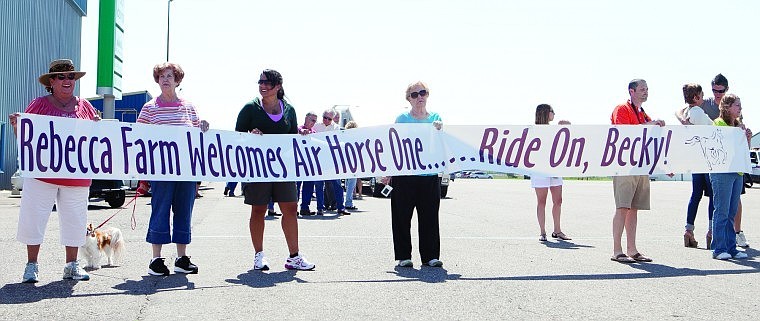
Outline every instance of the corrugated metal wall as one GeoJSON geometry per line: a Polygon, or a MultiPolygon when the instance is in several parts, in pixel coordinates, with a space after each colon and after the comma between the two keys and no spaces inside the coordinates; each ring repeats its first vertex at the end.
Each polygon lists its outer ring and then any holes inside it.
{"type": "Polygon", "coordinates": [[[66,0],[1,0],[0,5],[0,120],[4,125],[5,142],[2,151],[3,165],[0,177],[0,189],[10,189],[10,177],[17,169],[17,155],[15,137],[9,125],[7,115],[14,112],[22,112],[33,98],[47,94],[43,86],[38,83],[37,77],[48,71],[50,61],[59,58],[68,58],[73,60],[76,67],[80,68],[82,15],[66,0]]]}

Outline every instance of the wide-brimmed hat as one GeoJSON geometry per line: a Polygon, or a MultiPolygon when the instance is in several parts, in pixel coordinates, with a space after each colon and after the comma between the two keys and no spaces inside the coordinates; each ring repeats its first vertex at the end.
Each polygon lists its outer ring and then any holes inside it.
{"type": "Polygon", "coordinates": [[[46,87],[51,87],[50,82],[51,76],[59,74],[66,74],[75,73],[75,80],[77,80],[84,76],[87,72],[76,71],[72,60],[68,59],[55,59],[50,64],[49,72],[41,75],[38,79],[41,84],[46,87]]]}

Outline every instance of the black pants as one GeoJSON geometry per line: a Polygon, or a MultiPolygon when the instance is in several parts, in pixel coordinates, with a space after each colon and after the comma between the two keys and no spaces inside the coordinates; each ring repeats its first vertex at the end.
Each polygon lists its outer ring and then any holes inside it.
{"type": "Polygon", "coordinates": [[[417,209],[419,244],[419,251],[423,264],[432,259],[439,259],[440,251],[439,217],[440,197],[440,187],[437,176],[394,176],[391,182],[393,189],[391,196],[392,226],[395,258],[397,260],[411,259],[412,246],[411,241],[411,221],[414,209],[417,209]]]}
{"type": "Polygon", "coordinates": [[[324,186],[324,203],[325,207],[330,208],[336,208],[336,197],[334,192],[333,181],[331,180],[326,180],[324,186]]]}

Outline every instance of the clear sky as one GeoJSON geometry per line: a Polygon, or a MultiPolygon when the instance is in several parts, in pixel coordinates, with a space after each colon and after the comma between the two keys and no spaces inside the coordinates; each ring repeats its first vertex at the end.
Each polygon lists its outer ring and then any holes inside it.
{"type": "MultiPolygon", "coordinates": [[[[673,112],[684,104],[680,86],[690,82],[700,83],[710,98],[710,80],[719,72],[728,77],[730,90],[742,99],[746,125],[760,133],[760,74],[757,33],[760,28],[760,1],[671,1],[653,0],[631,1],[551,1],[443,0],[323,1],[175,0],[171,4],[170,61],[179,63],[187,73],[179,95],[194,102],[200,113],[215,129],[232,130],[240,107],[258,94],[256,82],[262,69],[269,68],[282,72],[285,92],[297,110],[300,123],[307,111],[320,111],[337,104],[354,105],[352,113],[360,126],[388,124],[408,105],[403,96],[408,83],[418,80],[427,82],[431,90],[427,109],[441,113],[445,124],[533,124],[536,104],[550,103],[560,118],[576,124],[608,124],[612,107],[628,99],[627,84],[632,78],[644,78],[649,85],[649,101],[643,105],[650,115],[672,125],[678,124],[673,112]]],[[[125,92],[147,90],[157,96],[160,92],[152,77],[152,67],[166,59],[167,0],[126,0],[125,5],[124,68],[123,88],[125,92]]],[[[85,97],[95,96],[96,78],[98,1],[91,0],[82,27],[82,69],[90,73],[80,81],[80,94],[85,97]]]]}

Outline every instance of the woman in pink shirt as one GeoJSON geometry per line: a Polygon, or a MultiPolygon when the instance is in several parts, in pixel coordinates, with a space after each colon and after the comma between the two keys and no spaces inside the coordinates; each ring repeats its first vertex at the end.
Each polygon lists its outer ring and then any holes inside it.
{"type": "MultiPolygon", "coordinates": [[[[24,283],[38,283],[38,256],[51,210],[55,204],[59,218],[61,244],[65,246],[66,263],[63,275],[63,279],[89,280],[89,275],[78,265],[77,258],[78,250],[85,242],[90,179],[30,178],[24,178],[23,191],[18,222],[17,239],[27,245],[27,255],[28,259],[22,281],[24,283]]],[[[89,102],[74,95],[76,81],[86,73],[76,70],[71,59],[59,59],[51,62],[49,72],[40,76],[38,80],[50,94],[36,98],[26,108],[25,113],[62,117],[95,120],[100,120],[98,113],[89,102]]],[[[9,121],[16,134],[19,113],[9,114],[9,121]]]]}

